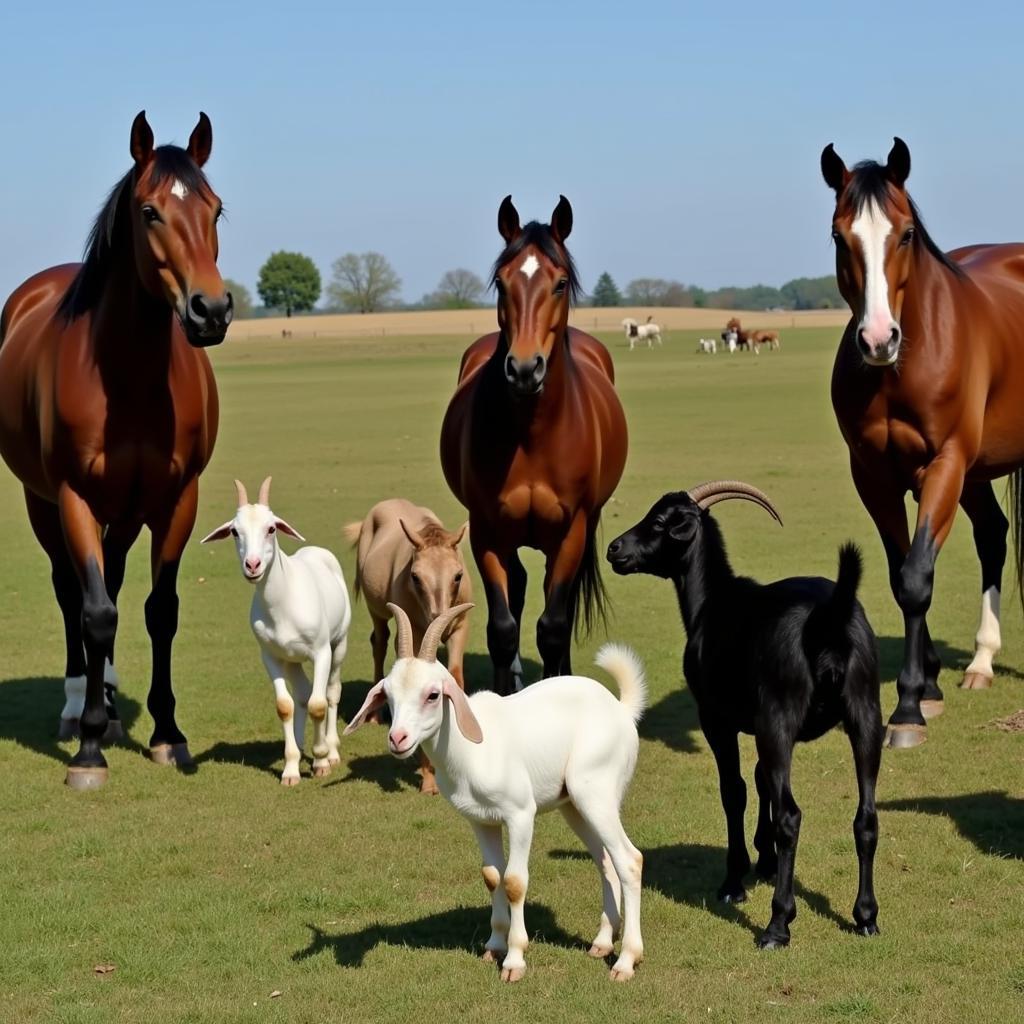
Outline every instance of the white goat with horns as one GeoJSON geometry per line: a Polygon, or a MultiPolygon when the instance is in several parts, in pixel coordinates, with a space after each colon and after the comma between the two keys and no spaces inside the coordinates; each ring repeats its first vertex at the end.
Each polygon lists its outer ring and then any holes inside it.
{"type": "Polygon", "coordinates": [[[621,953],[610,972],[612,980],[627,981],[643,956],[640,917],[642,856],[624,832],[620,817],[622,799],[632,777],[638,753],[637,724],[647,701],[641,663],[629,649],[609,644],[602,647],[596,660],[618,683],[620,699],[593,679],[579,676],[550,677],[506,698],[487,691],[467,697],[435,654],[445,629],[472,604],[457,605],[434,619],[424,635],[419,654],[414,656],[410,620],[401,607],[389,605],[398,626],[397,659],[387,677],[373,686],[344,733],[355,731],[372,711],[388,703],[393,718],[388,738],[390,752],[399,759],[410,758],[421,744],[434,764],[439,791],[471,824],[483,856],[482,876],[492,896],[491,934],[485,946],[485,961],[501,960],[501,980],[513,982],[523,978],[528,937],[523,917],[535,814],[558,808],[594,858],[602,878],[604,910],[589,954],[600,959],[610,955],[616,935],[622,925],[621,953]],[[508,827],[508,858],[504,854],[502,824],[508,827]]]}
{"type": "Polygon", "coordinates": [[[288,787],[299,783],[306,710],[314,721],[313,776],[326,776],[340,760],[337,720],[341,692],[340,669],[346,653],[351,611],[345,580],[338,559],[324,547],[306,546],[289,557],[278,545],[279,531],[304,542],[304,537],[269,508],[270,476],[262,482],[257,502],[250,504],[243,484],[235,480],[239,505],[235,516],[203,538],[202,543],[234,537],[244,578],[255,585],[249,621],[261,649],[263,663],[275,689],[277,712],[284,729],[285,765],[280,782],[288,787]],[[313,662],[312,685],[303,668],[303,662],[313,662]]]}

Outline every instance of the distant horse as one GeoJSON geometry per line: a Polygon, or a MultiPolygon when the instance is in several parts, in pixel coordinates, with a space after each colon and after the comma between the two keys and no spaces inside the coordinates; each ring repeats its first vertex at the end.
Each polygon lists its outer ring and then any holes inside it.
{"type": "Polygon", "coordinates": [[[961,684],[966,689],[991,686],[994,656],[1000,648],[999,605],[1008,526],[990,481],[1009,474],[1018,575],[1022,568],[1024,453],[1024,354],[1024,244],[972,245],[944,254],[932,240],[904,186],[910,171],[909,148],[897,137],[884,166],[869,160],[849,170],[830,144],[820,156],[824,179],[837,195],[832,227],[839,287],[853,314],[839,345],[832,376],[832,401],[850,456],[853,481],[880,534],[888,560],[891,587],[905,620],[905,653],[897,687],[900,701],[890,720],[889,744],[898,747],[913,747],[926,739],[926,718],[941,712],[943,696],[937,684],[940,663],[925,621],[932,597],[935,560],[961,505],[971,521],[982,574],[981,618],[975,653],[961,684]],[[910,489],[919,505],[913,540],[909,534],[903,496],[910,489]]]}
{"type": "Polygon", "coordinates": [[[108,777],[100,740],[122,735],[114,701],[114,644],[117,621],[116,601],[123,581],[127,553],[145,524],[152,531],[152,591],[144,607],[153,650],[153,675],[147,704],[155,722],[149,748],[155,762],[190,764],[186,740],[175,722],[170,653],[178,619],[177,577],[180,558],[194,524],[200,475],[212,453],[218,427],[218,401],[213,372],[202,347],[222,342],[232,315],[232,302],[216,266],[221,203],[201,171],[212,150],[211,121],[202,113],[186,148],[157,147],[143,112],[132,125],[130,143],[133,166],[112,190],[91,231],[84,262],[50,268],[25,281],[8,299],[0,319],[0,454],[23,484],[30,523],[52,566],[52,581],[64,619],[67,653],[62,739],[80,730],[81,744],[68,769],[67,784],[80,789],[98,786],[108,777]]]}
{"type": "Polygon", "coordinates": [[[778,350],[780,347],[780,339],[777,331],[769,330],[755,330],[750,333],[749,338],[750,344],[755,354],[759,354],[760,347],[766,347],[770,350],[778,350]]]}
{"type": "Polygon", "coordinates": [[[660,325],[653,322],[653,316],[648,316],[646,324],[641,325],[633,318],[625,318],[621,321],[630,345],[630,350],[634,349],[636,342],[646,340],[649,349],[655,341],[662,346],[662,341],[660,325]]]}
{"type": "Polygon", "coordinates": [[[728,334],[735,334],[735,346],[737,350],[746,351],[751,351],[750,338],[750,332],[743,329],[738,318],[734,317],[728,321],[725,329],[722,333],[723,341],[727,340],[728,334]]]}
{"type": "Polygon", "coordinates": [[[570,673],[570,643],[573,624],[590,626],[604,602],[595,542],[601,509],[619,482],[627,454],[626,420],[615,389],[612,359],[600,341],[567,325],[570,306],[579,293],[578,277],[565,243],[572,226],[572,209],[563,195],[553,212],[550,226],[531,222],[522,227],[510,196],[498,209],[498,230],[507,245],[495,264],[492,280],[497,292],[498,331],[476,340],[463,356],[458,386],[445,416],[440,440],[443,471],[454,494],[469,509],[469,540],[485,586],[488,608],[487,636],[496,690],[503,695],[522,685],[519,637],[527,578],[517,550],[526,545],[546,554],[545,607],[536,631],[545,676],[570,673]]]}

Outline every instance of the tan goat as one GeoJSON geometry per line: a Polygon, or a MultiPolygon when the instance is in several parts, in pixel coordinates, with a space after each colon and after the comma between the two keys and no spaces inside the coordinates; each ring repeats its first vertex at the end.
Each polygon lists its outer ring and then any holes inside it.
{"type": "MultiPolygon", "coordinates": [[[[376,503],[362,522],[352,522],[344,527],[345,538],[357,548],[356,599],[363,594],[374,628],[370,639],[374,661],[374,682],[382,680],[390,632],[388,623],[392,616],[387,604],[393,603],[407,611],[417,646],[432,621],[455,605],[472,602],[471,582],[459,546],[466,532],[465,524],[456,532],[448,532],[431,510],[403,499],[393,498],[376,503]]],[[[463,658],[469,631],[468,616],[464,615],[452,625],[441,641],[447,646],[447,668],[460,687],[464,689],[463,658]]],[[[432,770],[425,761],[422,788],[425,792],[437,792],[432,770]]]]}

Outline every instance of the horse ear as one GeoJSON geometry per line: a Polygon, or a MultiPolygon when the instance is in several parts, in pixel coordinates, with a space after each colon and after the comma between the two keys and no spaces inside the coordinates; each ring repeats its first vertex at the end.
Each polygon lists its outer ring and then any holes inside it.
{"type": "Polygon", "coordinates": [[[205,165],[212,151],[212,125],[207,115],[201,111],[198,122],[191,134],[188,142],[187,151],[197,165],[201,168],[205,165]]]}
{"type": "Polygon", "coordinates": [[[520,220],[518,212],[512,202],[511,195],[507,195],[503,200],[499,208],[498,217],[498,231],[508,245],[520,234],[520,220]]]}
{"type": "Polygon", "coordinates": [[[564,195],[560,195],[559,201],[553,212],[550,226],[552,234],[556,240],[563,243],[571,233],[573,222],[573,214],[571,205],[564,195]]]}
{"type": "Polygon", "coordinates": [[[822,174],[827,185],[834,190],[838,197],[845,188],[851,176],[843,160],[835,151],[832,142],[823,149],[820,162],[822,174]]]}
{"type": "Polygon", "coordinates": [[[468,522],[465,522],[455,534],[450,534],[450,547],[457,549],[463,540],[468,529],[468,522]]]}
{"type": "Polygon", "coordinates": [[[887,175],[896,186],[902,188],[910,173],[911,163],[909,149],[904,141],[898,137],[894,137],[894,144],[888,155],[886,167],[887,175]]]}
{"type": "Polygon", "coordinates": [[[137,114],[132,124],[130,140],[130,153],[136,165],[142,167],[149,163],[153,156],[154,144],[154,134],[146,119],[144,110],[137,114]]]}

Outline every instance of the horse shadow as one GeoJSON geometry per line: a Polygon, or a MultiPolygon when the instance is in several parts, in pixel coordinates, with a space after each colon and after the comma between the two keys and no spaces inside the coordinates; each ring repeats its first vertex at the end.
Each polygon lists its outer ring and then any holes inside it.
{"type": "MultiPolygon", "coordinates": [[[[744,904],[722,903],[716,894],[726,869],[726,849],[702,844],[673,844],[643,850],[643,888],[656,892],[677,903],[707,912],[722,920],[747,930],[755,939],[761,935],[768,923],[756,924],[747,913],[744,904]]],[[[828,897],[805,886],[796,877],[794,884],[795,895],[817,914],[831,921],[842,931],[853,931],[853,923],[834,910],[828,897]]],[[[589,854],[576,850],[553,850],[550,855],[553,859],[572,860],[590,860],[589,854]]],[[[751,873],[747,880],[747,888],[766,884],[775,886],[751,873]]],[[[598,881],[595,876],[594,883],[597,892],[598,881]]]]}
{"type": "MultiPolygon", "coordinates": [[[[311,934],[307,946],[291,955],[294,962],[301,962],[326,952],[333,954],[337,966],[358,968],[363,966],[366,956],[380,945],[402,946],[414,949],[452,950],[479,955],[490,933],[488,906],[455,908],[399,924],[373,924],[353,932],[331,934],[314,924],[306,924],[311,934]]],[[[531,941],[538,941],[571,949],[583,949],[588,947],[580,937],[570,935],[560,928],[549,908],[540,903],[529,903],[527,918],[531,941]]]]}
{"type": "Polygon", "coordinates": [[[639,735],[645,739],[660,741],[666,746],[681,753],[694,753],[702,749],[696,739],[701,733],[696,703],[688,688],[679,684],[645,712],[638,726],[639,735]]]}
{"type": "MultiPolygon", "coordinates": [[[[58,742],[57,727],[65,701],[63,677],[24,677],[0,681],[0,740],[8,740],[64,765],[68,764],[78,746],[78,740],[58,742]]],[[[126,735],[115,745],[148,756],[148,749],[132,739],[130,733],[141,712],[140,704],[119,690],[116,697],[116,704],[126,735]]]]}
{"type": "MultiPolygon", "coordinates": [[[[881,680],[896,680],[903,664],[905,640],[903,636],[878,636],[877,640],[881,680]]],[[[963,672],[974,657],[974,652],[964,649],[933,638],[933,644],[944,669],[963,672]]],[[[1019,680],[1024,679],[1024,673],[1015,668],[996,662],[994,669],[997,677],[1004,677],[1019,680]]]]}
{"type": "Polygon", "coordinates": [[[208,762],[231,764],[254,768],[279,779],[280,771],[274,766],[283,759],[283,741],[279,740],[256,740],[237,742],[221,741],[195,756],[196,767],[208,762]]]}
{"type": "Polygon", "coordinates": [[[938,815],[952,819],[960,835],[970,841],[980,852],[1003,858],[1024,860],[1024,798],[1014,797],[1005,792],[990,790],[986,792],[946,796],[903,798],[879,803],[879,810],[906,811],[938,815]]]}

